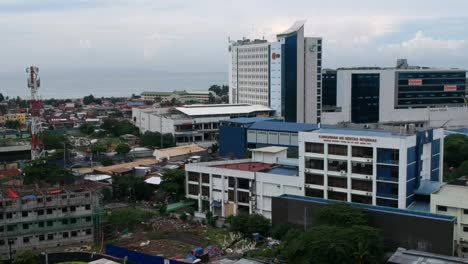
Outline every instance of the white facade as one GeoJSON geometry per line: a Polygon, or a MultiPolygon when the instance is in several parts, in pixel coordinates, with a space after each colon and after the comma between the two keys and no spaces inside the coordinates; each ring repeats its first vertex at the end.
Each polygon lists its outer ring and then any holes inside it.
{"type": "Polygon", "coordinates": [[[327,199],[341,200],[351,202],[357,202],[375,205],[390,206],[405,209],[414,201],[414,188],[409,191],[408,187],[417,185],[415,181],[431,180],[431,175],[437,176],[437,182],[442,183],[443,151],[443,129],[433,130],[432,138],[427,134],[427,143],[421,146],[422,152],[421,156],[408,157],[410,148],[418,148],[416,135],[410,136],[392,134],[391,132],[383,132],[346,129],[320,129],[312,132],[299,132],[299,176],[305,179],[305,195],[327,199]],[[424,164],[420,173],[416,171],[409,176],[410,168],[418,164],[424,164]],[[431,143],[438,139],[439,152],[433,153],[431,143]],[[438,163],[431,167],[433,156],[436,161],[439,156],[438,163]],[[433,173],[430,168],[437,168],[433,173]]]}
{"type": "Polygon", "coordinates": [[[282,97],[281,99],[282,93],[282,46],[284,43],[284,41],[279,41],[271,43],[270,50],[270,58],[271,56],[270,65],[270,107],[275,111],[275,115],[279,117],[283,116],[282,109],[282,97]]]}
{"type": "Polygon", "coordinates": [[[143,109],[137,108],[132,108],[132,119],[135,125],[139,128],[141,133],[145,133],[147,131],[158,132],[165,134],[169,133],[175,136],[176,144],[180,145],[196,143],[201,145],[207,147],[216,142],[218,138],[219,122],[234,117],[269,116],[271,112],[270,108],[264,106],[243,104],[231,105],[193,105],[174,108],[176,109],[162,108],[143,109]]]}
{"type": "MultiPolygon", "coordinates": [[[[254,166],[260,166],[248,158],[243,160],[219,161],[214,162],[192,163],[186,165],[186,185],[187,198],[194,199],[198,201],[199,212],[212,211],[217,215],[224,217],[237,214],[241,211],[252,213],[258,213],[268,218],[271,218],[271,198],[285,194],[298,195],[303,195],[303,180],[297,174],[293,175],[283,175],[274,173],[264,172],[247,171],[236,169],[235,166],[250,163],[254,166]],[[225,165],[235,165],[234,168],[218,167],[213,166],[223,166],[225,165]]],[[[286,156],[286,150],[276,153],[281,157],[286,156]]],[[[269,157],[272,153],[267,154],[269,157]]]]}
{"type": "MultiPolygon", "coordinates": [[[[468,106],[445,106],[421,108],[402,108],[398,109],[396,106],[396,73],[401,72],[423,72],[425,71],[430,72],[439,71],[434,69],[419,69],[415,70],[411,69],[377,69],[373,70],[351,69],[339,70],[337,72],[337,108],[341,108],[341,111],[335,112],[323,112],[322,124],[338,124],[344,122],[351,122],[351,118],[352,78],[353,74],[374,73],[380,75],[379,108],[379,123],[386,123],[405,124],[412,123],[417,124],[423,127],[434,127],[459,128],[468,127],[468,106]]],[[[451,70],[442,70],[448,72],[451,70]]]]}
{"type": "Polygon", "coordinates": [[[438,192],[431,194],[430,209],[431,213],[447,215],[458,217],[457,218],[454,229],[456,249],[458,256],[468,258],[468,186],[452,185],[448,184],[443,186],[438,192]]]}
{"type": "Polygon", "coordinates": [[[248,41],[243,41],[235,42],[230,45],[230,51],[231,55],[230,60],[230,77],[230,103],[246,103],[254,105],[258,105],[269,106],[269,43],[265,41],[257,40],[252,42],[248,41]]]}

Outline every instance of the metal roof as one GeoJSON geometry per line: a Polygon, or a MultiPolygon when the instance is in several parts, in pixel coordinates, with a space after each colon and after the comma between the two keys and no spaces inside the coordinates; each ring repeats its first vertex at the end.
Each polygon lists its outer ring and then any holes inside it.
{"type": "Polygon", "coordinates": [[[271,117],[241,117],[239,118],[234,118],[227,120],[223,121],[225,122],[241,124],[251,124],[262,121],[274,120],[277,118],[271,117]]]}
{"type": "Polygon", "coordinates": [[[433,193],[438,191],[441,187],[441,183],[439,182],[427,180],[422,180],[420,183],[419,187],[413,192],[416,194],[425,195],[429,195],[433,193]]]}
{"type": "Polygon", "coordinates": [[[269,147],[264,147],[252,149],[249,149],[250,151],[255,152],[272,153],[276,153],[284,151],[288,149],[288,147],[272,146],[267,146],[269,147]]]}
{"type": "Polygon", "coordinates": [[[317,133],[336,134],[350,135],[361,136],[386,137],[399,138],[403,138],[408,137],[408,135],[398,134],[396,134],[390,131],[380,130],[363,129],[341,128],[322,128],[313,132],[317,133]]]}
{"type": "Polygon", "coordinates": [[[444,130],[444,134],[448,135],[451,134],[463,134],[468,136],[468,128],[461,128],[459,129],[448,129],[444,130]]]}
{"type": "Polygon", "coordinates": [[[444,215],[429,213],[414,211],[403,209],[392,208],[392,207],[377,206],[365,204],[348,202],[329,200],[320,198],[292,195],[281,195],[280,198],[310,202],[314,202],[324,204],[341,203],[345,203],[350,205],[354,207],[365,209],[373,211],[378,211],[390,213],[395,214],[406,215],[418,217],[429,218],[441,220],[454,222],[457,218],[454,216],[444,215]]]}
{"type": "Polygon", "coordinates": [[[251,127],[250,125],[249,129],[256,130],[281,131],[279,132],[291,132],[310,131],[318,129],[318,128],[317,124],[295,123],[291,122],[271,121],[261,121],[254,123],[251,127]]]}
{"type": "Polygon", "coordinates": [[[205,116],[222,115],[243,114],[247,114],[256,112],[260,112],[273,111],[272,109],[264,106],[259,105],[239,104],[220,104],[216,105],[189,105],[181,107],[176,107],[176,109],[186,115],[191,116],[205,116]]]}

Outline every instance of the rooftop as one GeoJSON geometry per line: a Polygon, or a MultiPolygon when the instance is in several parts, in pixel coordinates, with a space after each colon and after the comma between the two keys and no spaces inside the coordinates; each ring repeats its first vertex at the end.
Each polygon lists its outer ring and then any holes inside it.
{"type": "Polygon", "coordinates": [[[313,131],[316,133],[331,134],[338,134],[349,135],[362,136],[383,137],[399,138],[403,138],[408,136],[410,135],[406,134],[401,133],[401,134],[386,130],[368,129],[363,129],[343,128],[322,128],[318,130],[313,131]]]}
{"type": "Polygon", "coordinates": [[[190,155],[195,154],[206,151],[206,149],[196,144],[189,144],[191,145],[186,145],[175,147],[162,149],[158,149],[154,150],[153,155],[154,156],[158,158],[161,158],[165,157],[169,158],[174,157],[185,155],[190,155]]]}
{"type": "Polygon", "coordinates": [[[298,20],[300,21],[296,21],[290,28],[283,32],[277,35],[277,37],[279,37],[292,34],[296,32],[302,28],[306,22],[306,20],[298,20]]]}
{"type": "Polygon", "coordinates": [[[413,263],[430,263],[437,264],[435,263],[445,264],[468,263],[468,259],[450,256],[441,255],[422,251],[412,250],[413,249],[408,250],[403,248],[398,248],[394,254],[389,258],[388,263],[400,264],[413,263]]]}
{"type": "Polygon", "coordinates": [[[176,107],[176,111],[177,110],[186,115],[191,116],[201,116],[208,115],[206,116],[221,115],[246,114],[257,112],[269,112],[273,111],[272,109],[264,106],[259,105],[239,104],[197,104],[195,105],[188,105],[181,107],[176,107]]]}
{"type": "Polygon", "coordinates": [[[271,121],[262,121],[254,123],[251,127],[250,125],[249,129],[258,130],[280,131],[281,132],[291,132],[310,131],[315,130],[319,127],[318,126],[317,124],[295,123],[291,122],[271,121]]]}
{"type": "Polygon", "coordinates": [[[227,120],[223,121],[226,122],[240,124],[252,124],[257,122],[264,121],[274,120],[276,118],[272,117],[242,117],[238,118],[234,118],[227,120]]]}
{"type": "Polygon", "coordinates": [[[97,172],[105,174],[111,174],[115,172],[117,173],[121,173],[134,168],[134,167],[143,166],[153,165],[158,163],[158,161],[153,158],[148,158],[150,159],[142,159],[131,162],[114,165],[102,167],[98,167],[94,169],[97,172]]]}
{"type": "Polygon", "coordinates": [[[330,200],[319,198],[302,196],[290,195],[282,195],[281,198],[288,199],[325,204],[339,203],[343,203],[350,204],[351,206],[368,210],[385,212],[395,214],[406,215],[418,217],[428,218],[441,220],[454,222],[456,219],[456,217],[452,216],[421,212],[402,209],[393,208],[389,207],[377,206],[365,204],[338,201],[330,200]]]}
{"type": "Polygon", "coordinates": [[[278,153],[284,151],[288,149],[288,147],[272,146],[267,146],[269,147],[264,147],[252,149],[248,149],[253,152],[271,153],[278,153]]]}
{"type": "Polygon", "coordinates": [[[298,176],[298,168],[294,166],[286,166],[275,164],[271,164],[260,162],[243,162],[241,163],[234,163],[224,164],[212,165],[211,167],[221,168],[235,170],[253,172],[258,172],[288,176],[298,176]]]}

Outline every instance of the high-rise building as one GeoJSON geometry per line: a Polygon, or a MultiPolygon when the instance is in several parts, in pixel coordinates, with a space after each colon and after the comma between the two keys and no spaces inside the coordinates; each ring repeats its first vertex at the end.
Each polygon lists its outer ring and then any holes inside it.
{"type": "Polygon", "coordinates": [[[324,74],[327,78],[323,84],[324,96],[328,93],[326,101],[328,105],[322,116],[322,123],[327,124],[334,124],[350,122],[355,123],[385,123],[397,125],[402,124],[412,124],[422,127],[450,127],[455,128],[468,126],[468,109],[465,103],[466,70],[454,69],[438,69],[406,66],[393,68],[354,68],[338,69],[336,74],[324,74]],[[331,99],[336,96],[335,101],[331,99]]]}
{"type": "Polygon", "coordinates": [[[230,103],[241,103],[258,104],[268,106],[275,110],[277,116],[282,116],[287,122],[314,123],[320,122],[321,113],[322,49],[322,38],[304,37],[304,21],[298,21],[286,31],[277,35],[277,41],[270,43],[263,40],[242,40],[231,43],[229,47],[230,53],[229,73],[230,85],[230,103]]]}

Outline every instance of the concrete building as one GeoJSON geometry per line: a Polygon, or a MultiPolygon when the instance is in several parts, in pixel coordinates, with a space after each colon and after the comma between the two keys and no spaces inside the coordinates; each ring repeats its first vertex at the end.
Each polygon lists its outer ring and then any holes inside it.
{"type": "Polygon", "coordinates": [[[277,35],[277,41],[269,43],[264,40],[242,40],[230,43],[229,69],[230,103],[240,103],[244,102],[268,106],[275,110],[276,115],[284,117],[287,122],[314,123],[320,122],[321,110],[322,38],[304,37],[304,27],[305,21],[297,21],[286,31],[277,35]]]}
{"type": "Polygon", "coordinates": [[[420,127],[438,127],[457,128],[468,127],[468,109],[465,102],[466,70],[452,69],[441,69],[414,67],[400,68],[360,68],[338,69],[336,74],[327,73],[327,81],[323,83],[327,104],[334,104],[332,96],[336,95],[336,105],[327,105],[327,112],[323,114],[322,124],[334,124],[350,122],[355,123],[379,123],[400,125],[401,124],[414,124],[420,127]]]}
{"type": "Polygon", "coordinates": [[[230,65],[229,72],[230,88],[229,99],[231,104],[242,103],[257,105],[262,105],[268,107],[270,98],[269,93],[269,56],[270,44],[265,40],[254,40],[244,39],[233,43],[229,46],[230,54],[230,65]]]}
{"type": "Polygon", "coordinates": [[[443,160],[443,129],[439,129],[416,131],[392,131],[364,129],[323,128],[310,132],[299,132],[299,174],[305,181],[305,196],[392,207],[404,209],[415,203],[416,193],[419,189],[423,195],[427,185],[438,185],[442,184],[443,160]]]}
{"type": "Polygon", "coordinates": [[[163,92],[152,92],[146,91],[141,94],[141,99],[146,100],[153,100],[151,101],[157,100],[160,102],[169,102],[174,99],[181,102],[190,102],[207,103],[209,100],[211,92],[207,90],[205,91],[187,91],[183,91],[163,92]]]}
{"type": "Polygon", "coordinates": [[[219,146],[220,146],[219,153],[222,156],[232,156],[238,158],[243,158],[246,156],[248,149],[270,146],[281,146],[288,147],[288,157],[293,158],[298,158],[298,132],[303,131],[312,131],[319,127],[315,124],[309,124],[286,122],[270,118],[234,118],[222,122],[220,127],[219,146]]]}
{"type": "Polygon", "coordinates": [[[442,186],[437,192],[431,194],[430,207],[430,212],[444,215],[455,216],[457,220],[454,227],[455,241],[457,255],[466,258],[468,257],[468,188],[466,178],[461,185],[447,184],[442,186]]]}
{"type": "Polygon", "coordinates": [[[271,197],[278,196],[284,194],[289,194],[302,195],[303,191],[302,189],[303,183],[297,172],[297,161],[286,159],[286,147],[265,147],[253,151],[252,155],[252,159],[246,159],[222,161],[195,163],[187,164],[185,168],[186,172],[186,197],[197,201],[200,212],[212,211],[213,213],[222,217],[227,217],[231,215],[235,215],[241,212],[250,213],[259,213],[271,219],[271,197]]]}
{"type": "Polygon", "coordinates": [[[139,128],[141,133],[148,131],[156,132],[169,133],[173,134],[178,145],[189,144],[196,143],[205,147],[210,146],[217,141],[218,137],[219,123],[224,120],[237,117],[251,117],[262,116],[266,117],[271,115],[273,111],[267,107],[259,105],[237,104],[222,104],[218,105],[189,105],[181,107],[171,108],[160,108],[146,109],[132,108],[132,118],[135,125],[139,128]]]}
{"type": "Polygon", "coordinates": [[[2,259],[8,259],[18,252],[26,250],[43,251],[49,248],[54,248],[62,246],[92,243],[99,224],[99,197],[97,193],[97,184],[90,182],[80,184],[53,188],[38,188],[33,186],[15,187],[3,186],[0,217],[0,253],[2,259]]]}
{"type": "Polygon", "coordinates": [[[8,121],[18,121],[21,125],[25,125],[26,123],[26,114],[24,113],[18,113],[14,114],[10,114],[0,115],[0,124],[4,124],[8,121]]]}

